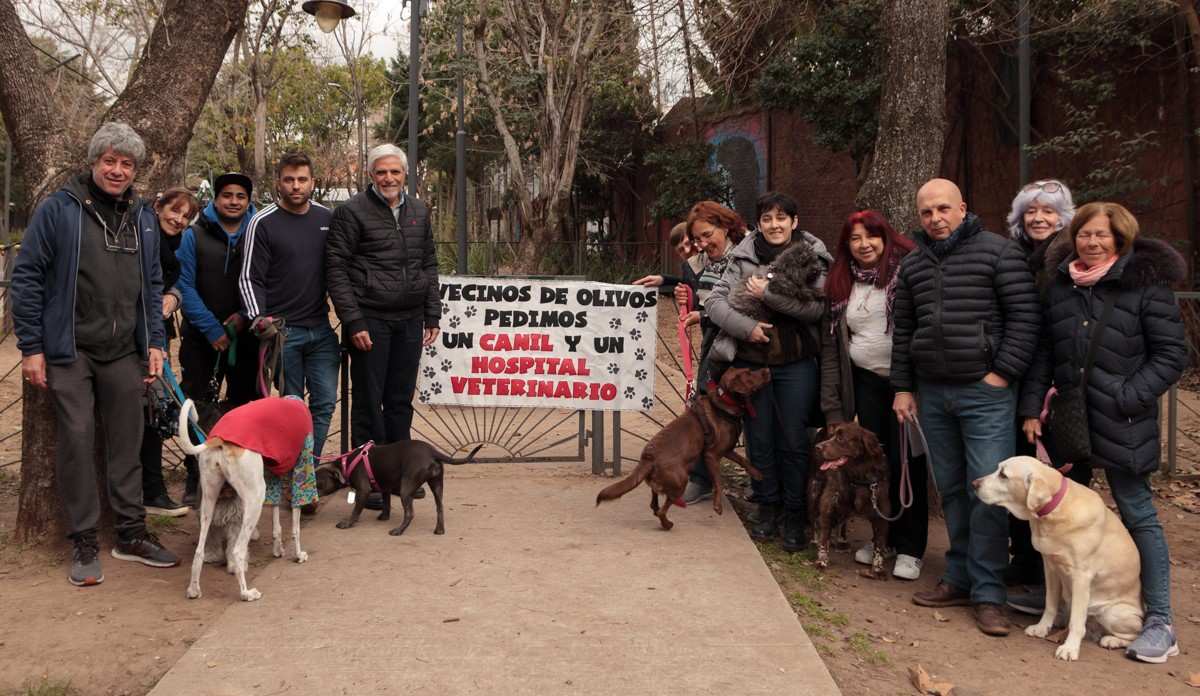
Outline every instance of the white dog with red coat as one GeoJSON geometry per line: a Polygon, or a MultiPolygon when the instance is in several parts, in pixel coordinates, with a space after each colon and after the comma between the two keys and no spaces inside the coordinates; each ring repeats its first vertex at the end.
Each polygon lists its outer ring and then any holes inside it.
{"type": "Polygon", "coordinates": [[[279,508],[286,498],[292,508],[292,532],[296,561],[303,564],[307,559],[299,540],[301,507],[317,499],[312,448],[313,444],[311,416],[303,401],[295,397],[266,397],[236,408],[225,414],[211,430],[206,441],[199,446],[193,445],[187,431],[189,417],[195,407],[189,399],[181,409],[178,436],[184,452],[198,457],[201,491],[200,532],[187,591],[188,598],[201,597],[199,580],[204,560],[219,561],[222,555],[219,549],[206,552],[211,524],[225,529],[215,539],[224,541],[224,555],[228,571],[237,577],[241,599],[252,602],[262,596],[256,588],[248,588],[245,578],[249,542],[258,522],[264,504],[273,505],[273,554],[282,558],[283,547],[279,508]]]}

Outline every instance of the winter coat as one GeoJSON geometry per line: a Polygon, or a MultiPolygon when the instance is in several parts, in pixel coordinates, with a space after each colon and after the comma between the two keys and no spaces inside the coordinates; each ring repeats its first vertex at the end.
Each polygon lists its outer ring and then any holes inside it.
{"type": "Polygon", "coordinates": [[[232,314],[241,312],[242,304],[238,282],[243,263],[242,255],[245,233],[257,210],[250,204],[233,234],[227,233],[220,223],[214,205],[210,202],[195,223],[184,231],[176,255],[180,264],[180,274],[177,286],[182,296],[182,310],[184,318],[184,331],[200,332],[209,343],[217,341],[226,333],[222,322],[232,314]]]}
{"type": "Polygon", "coordinates": [[[398,320],[422,317],[426,328],[438,327],[441,311],[437,259],[428,206],[411,196],[406,196],[399,209],[399,221],[395,218],[387,203],[372,187],[352,198],[334,211],[326,244],[326,273],[328,292],[338,316],[350,335],[367,330],[367,317],[386,320],[398,320]]]}
{"type": "Polygon", "coordinates": [[[793,360],[818,356],[820,343],[819,330],[827,308],[823,293],[825,277],[832,258],[822,241],[807,232],[797,230],[793,244],[807,244],[812,253],[805,256],[810,265],[812,280],[807,293],[797,296],[773,292],[769,282],[761,302],[776,320],[769,322],[778,325],[767,332],[772,342],[764,345],[748,343],[748,339],[759,320],[738,309],[730,300],[735,291],[744,286],[746,279],[757,273],[765,275],[771,265],[759,262],[754,246],[755,232],[748,234],[731,252],[731,260],[724,274],[704,303],[708,316],[721,331],[710,350],[709,360],[731,363],[735,357],[742,357],[761,364],[778,364],[772,360],[779,355],[794,355],[793,360]],[[790,342],[780,329],[785,326],[794,327],[795,338],[790,342]],[[811,346],[809,355],[804,355],[804,344],[811,346]]]}
{"type": "Polygon", "coordinates": [[[993,371],[1011,383],[1023,378],[1036,349],[1042,314],[1024,252],[1017,243],[984,230],[977,217],[969,213],[960,228],[958,243],[941,259],[935,254],[925,233],[915,234],[916,248],[901,262],[895,300],[891,382],[896,391],[917,391],[921,382],[969,384],[978,381],[993,371]]]}
{"type": "Polygon", "coordinates": [[[1106,300],[1115,295],[1111,317],[1099,335],[1094,366],[1089,374],[1086,397],[1094,465],[1116,468],[1143,475],[1157,469],[1160,454],[1158,398],[1179,378],[1188,361],[1185,331],[1177,301],[1169,286],[1187,279],[1186,261],[1167,244],[1156,239],[1138,238],[1130,253],[1120,258],[1094,287],[1075,287],[1067,267],[1076,256],[1069,246],[1046,258],[1058,270],[1049,288],[1041,342],[1035,361],[1022,388],[1018,413],[1024,417],[1037,417],[1050,385],[1077,385],[1086,356],[1091,328],[1101,318],[1106,300]]]}
{"type": "MultiPolygon", "coordinates": [[[[43,354],[47,362],[53,364],[69,364],[77,359],[75,324],[80,247],[83,234],[103,235],[103,231],[98,221],[85,212],[79,194],[69,185],[54,193],[39,206],[25,231],[19,252],[12,271],[10,291],[14,326],[18,348],[24,356],[43,354]]],[[[134,219],[138,221],[141,288],[137,302],[134,333],[137,351],[144,358],[148,358],[148,347],[165,347],[164,329],[161,314],[162,277],[159,256],[159,229],[157,219],[150,206],[140,201],[134,203],[134,219]]]]}

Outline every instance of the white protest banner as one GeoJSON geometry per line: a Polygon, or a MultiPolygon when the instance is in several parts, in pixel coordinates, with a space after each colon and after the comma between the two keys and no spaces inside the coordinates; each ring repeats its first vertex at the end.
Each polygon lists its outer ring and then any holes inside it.
{"type": "Polygon", "coordinates": [[[439,282],[442,301],[441,333],[433,345],[424,349],[418,383],[418,400],[426,404],[483,407],[530,407],[595,410],[649,410],[653,404],[657,293],[655,288],[572,281],[504,279],[442,275],[439,282]]]}

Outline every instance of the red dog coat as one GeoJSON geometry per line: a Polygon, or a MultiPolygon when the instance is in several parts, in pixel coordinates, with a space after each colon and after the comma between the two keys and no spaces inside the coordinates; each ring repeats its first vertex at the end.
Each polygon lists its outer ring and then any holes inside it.
{"type": "Polygon", "coordinates": [[[293,470],[304,447],[305,441],[312,431],[312,421],[309,411],[303,401],[293,398],[266,397],[235,408],[224,415],[210,431],[209,435],[261,454],[269,470],[278,477],[288,474],[293,470]]]}

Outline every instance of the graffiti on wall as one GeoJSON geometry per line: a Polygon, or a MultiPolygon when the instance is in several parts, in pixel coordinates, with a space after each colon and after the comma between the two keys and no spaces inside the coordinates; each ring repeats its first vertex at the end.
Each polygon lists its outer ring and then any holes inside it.
{"type": "Polygon", "coordinates": [[[734,116],[709,127],[705,133],[706,140],[714,147],[714,156],[711,167],[725,171],[733,191],[733,207],[748,223],[755,220],[755,203],[758,197],[766,192],[767,166],[767,146],[764,123],[765,113],[752,113],[734,116]]]}

